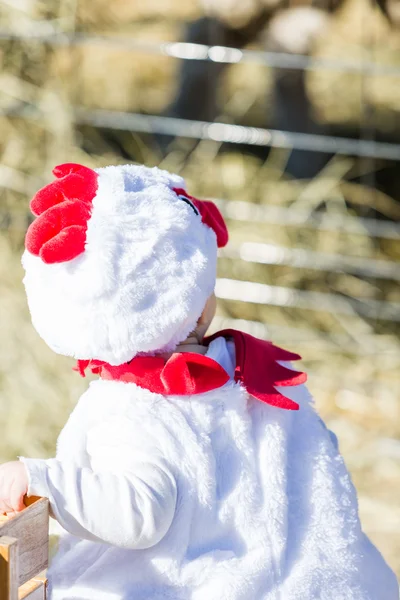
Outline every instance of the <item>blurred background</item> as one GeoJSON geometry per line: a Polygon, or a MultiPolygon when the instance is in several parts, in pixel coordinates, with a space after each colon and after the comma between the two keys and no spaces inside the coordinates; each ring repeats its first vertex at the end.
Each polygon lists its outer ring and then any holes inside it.
{"type": "Polygon", "coordinates": [[[217,290],[219,309],[214,328],[236,327],[301,353],[318,410],[336,434],[358,490],[362,525],[400,576],[400,290],[400,0],[146,0],[0,0],[0,462],[20,456],[45,457],[54,455],[57,435],[87,383],[71,371],[72,362],[51,352],[33,330],[26,305],[20,263],[25,231],[30,221],[28,201],[37,189],[51,180],[51,167],[63,162],[79,162],[95,168],[112,163],[139,162],[177,172],[186,179],[190,194],[217,201],[229,224],[232,240],[220,257],[217,290]]]}

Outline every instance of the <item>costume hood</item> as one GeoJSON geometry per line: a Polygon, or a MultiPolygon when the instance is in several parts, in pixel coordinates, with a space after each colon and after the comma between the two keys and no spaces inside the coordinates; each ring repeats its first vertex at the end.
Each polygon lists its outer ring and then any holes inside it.
{"type": "Polygon", "coordinates": [[[33,323],[39,334],[54,351],[83,360],[101,360],[113,365],[125,363],[138,354],[170,351],[193,330],[215,285],[217,247],[227,244],[228,234],[222,217],[214,204],[194,199],[185,191],[185,183],[180,177],[159,169],[133,165],[113,166],[95,170],[77,164],[65,164],[53,169],[56,180],[39,191],[31,202],[31,210],[37,217],[27,232],[26,247],[22,262],[26,272],[24,281],[33,323]]]}

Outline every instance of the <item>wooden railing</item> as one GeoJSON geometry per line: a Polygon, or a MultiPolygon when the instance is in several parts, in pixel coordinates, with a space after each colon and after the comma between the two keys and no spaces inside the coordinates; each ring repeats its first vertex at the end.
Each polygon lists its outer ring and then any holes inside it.
{"type": "Polygon", "coordinates": [[[48,546],[49,504],[46,498],[27,500],[28,507],[12,518],[0,517],[0,600],[46,600],[46,585],[47,581],[44,572],[48,565],[48,546]]]}

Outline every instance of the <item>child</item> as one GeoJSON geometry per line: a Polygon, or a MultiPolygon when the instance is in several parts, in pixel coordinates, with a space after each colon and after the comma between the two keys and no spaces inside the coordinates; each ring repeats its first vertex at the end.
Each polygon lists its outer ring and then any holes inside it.
{"type": "Polygon", "coordinates": [[[354,487],[332,437],[316,414],[304,384],[305,374],[295,371],[286,361],[299,359],[297,355],[232,329],[204,338],[214,313],[217,246],[227,244],[227,229],[215,205],[197,200],[188,195],[180,178],[160,170],[130,165],[94,170],[70,163],[55,168],[56,181],[39,191],[30,206],[37,217],[28,231],[23,262],[26,271],[25,284],[34,327],[54,351],[78,358],[78,369],[83,376],[87,367],[99,375],[79,401],[58,439],[56,458],[48,460],[21,458],[0,468],[0,513],[22,510],[24,493],[49,497],[53,515],[66,531],[49,572],[50,600],[398,600],[398,586],[391,570],[361,530],[354,487]]]}

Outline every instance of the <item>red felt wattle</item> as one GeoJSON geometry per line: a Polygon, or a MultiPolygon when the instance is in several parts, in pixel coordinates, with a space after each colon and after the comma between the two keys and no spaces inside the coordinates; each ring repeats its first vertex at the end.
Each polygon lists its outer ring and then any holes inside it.
{"type": "MultiPolygon", "coordinates": [[[[167,395],[189,395],[203,393],[220,387],[228,381],[229,377],[225,370],[215,361],[206,356],[192,353],[175,353],[167,360],[159,356],[136,357],[128,363],[118,366],[112,366],[99,360],[78,360],[76,370],[85,377],[85,369],[90,368],[93,373],[98,374],[104,379],[133,383],[152,392],[167,395]]],[[[236,356],[235,381],[242,383],[250,395],[261,401],[273,406],[289,410],[299,410],[299,405],[279,392],[276,387],[296,386],[305,382],[307,378],[305,373],[292,370],[281,365],[276,361],[296,360],[301,359],[299,355],[275,346],[271,343],[236,330],[223,330],[204,340],[207,346],[214,338],[222,336],[233,340],[235,344],[236,356]]]]}
{"type": "Polygon", "coordinates": [[[98,185],[96,172],[84,166],[72,163],[66,163],[55,168],[53,172],[57,180],[41,189],[35,196],[31,203],[32,212],[38,216],[28,229],[25,244],[28,251],[32,254],[41,258],[44,262],[49,264],[70,261],[84,252],[86,240],[87,223],[91,215],[92,201],[96,194],[98,185]]]}
{"type": "Polygon", "coordinates": [[[174,188],[173,190],[178,195],[183,195],[189,199],[199,212],[203,222],[215,232],[217,239],[217,244],[218,248],[226,246],[228,242],[229,238],[228,230],[224,219],[217,206],[211,201],[200,200],[191,196],[182,188],[174,188]]]}

